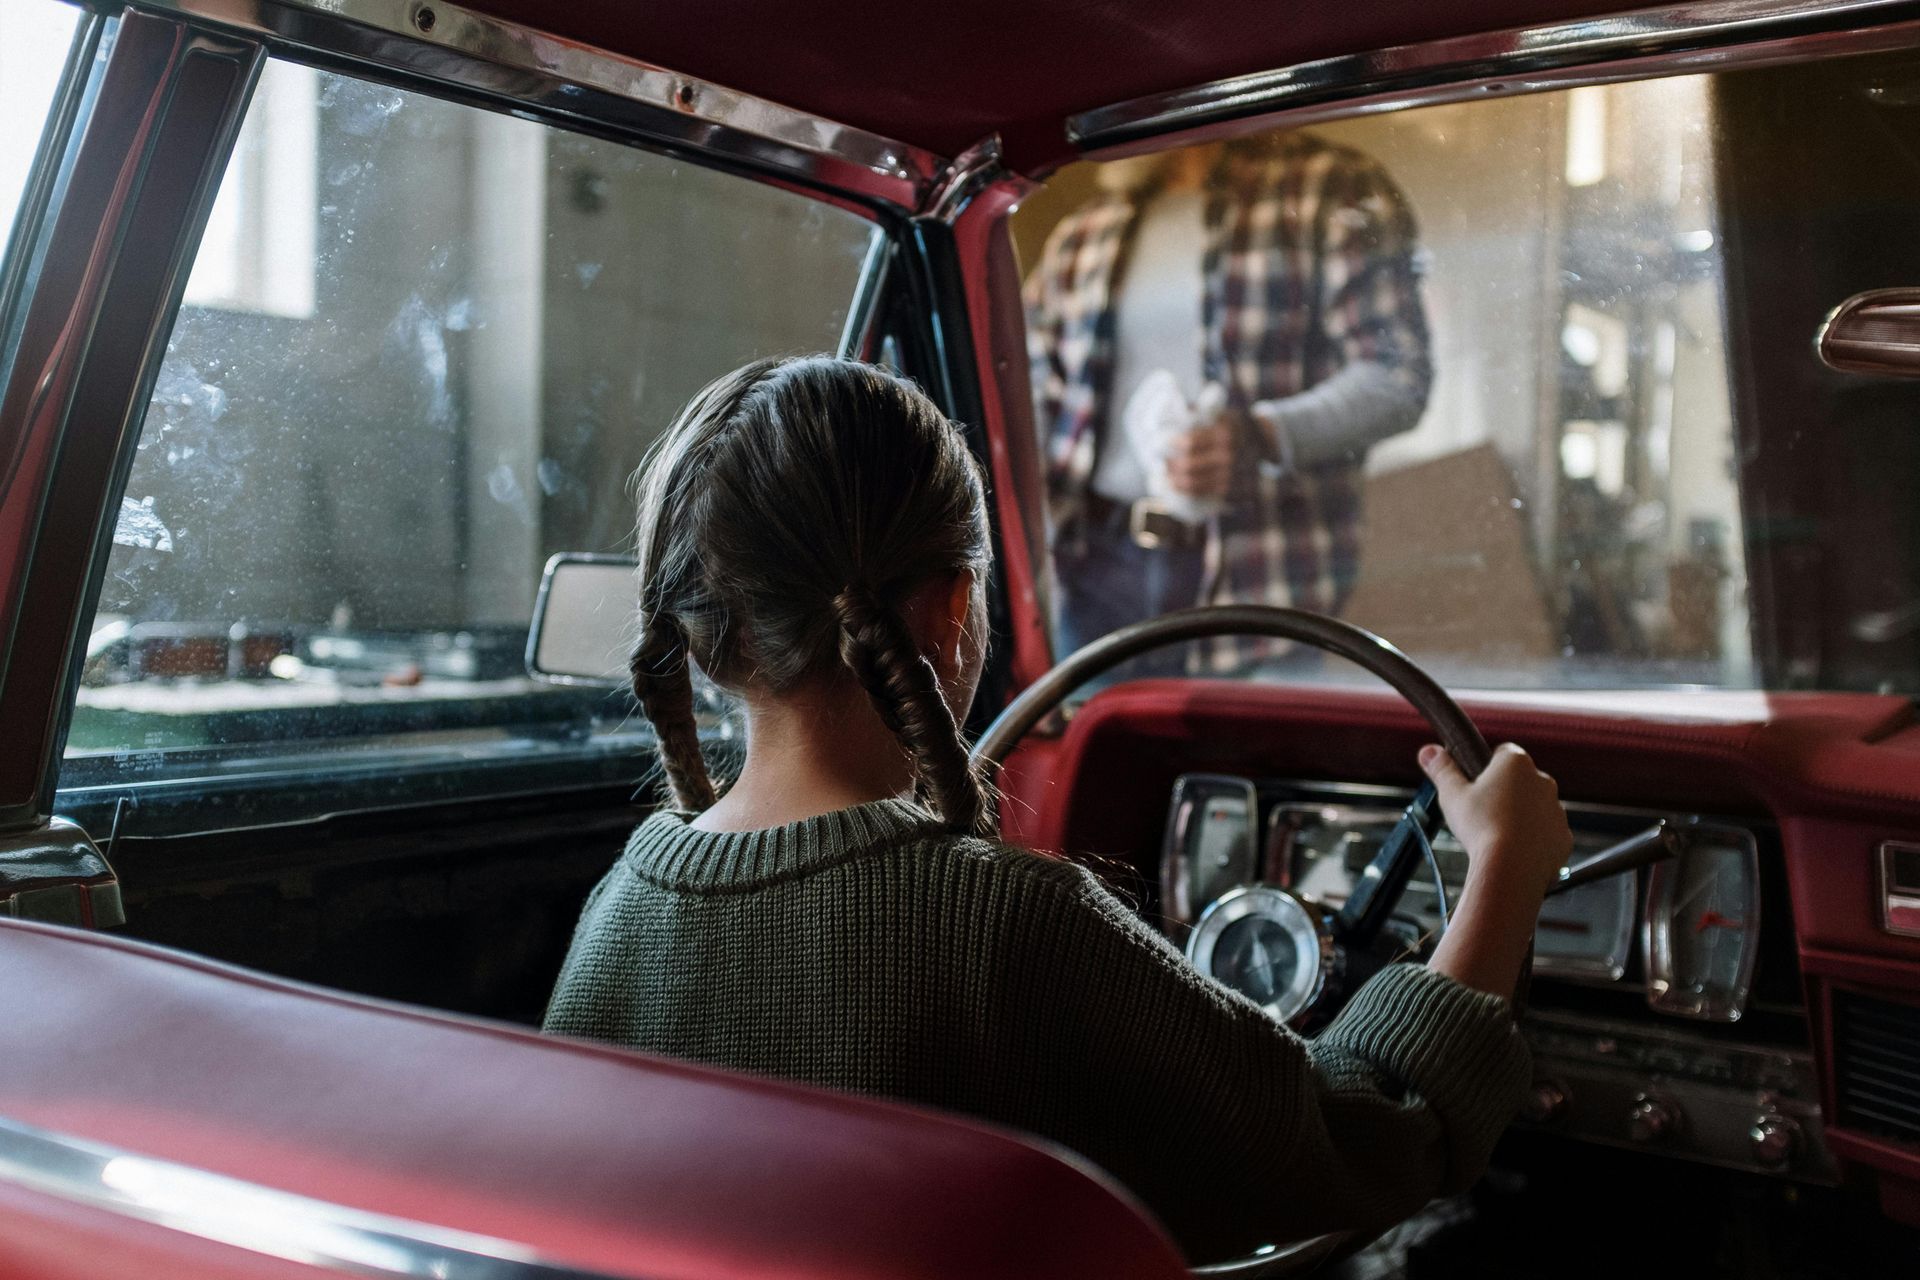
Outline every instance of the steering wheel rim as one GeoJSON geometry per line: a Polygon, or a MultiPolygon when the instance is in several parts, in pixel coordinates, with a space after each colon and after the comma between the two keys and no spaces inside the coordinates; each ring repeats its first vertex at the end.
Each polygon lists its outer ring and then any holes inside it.
{"type": "Polygon", "coordinates": [[[1253,604],[1225,604],[1184,609],[1119,628],[1070,654],[1010,703],[989,726],[972,750],[973,759],[991,778],[1014,747],[1034,726],[1088,680],[1144,653],[1173,644],[1230,635],[1270,637],[1294,641],[1343,657],[1384,680],[1423,716],[1468,778],[1477,778],[1492,755],[1483,735],[1443,687],[1395,646],[1378,635],[1347,622],[1303,610],[1253,604]]]}
{"type": "MultiPolygon", "coordinates": [[[[983,733],[970,755],[990,779],[1026,734],[1089,680],[1145,652],[1173,644],[1230,635],[1271,637],[1302,643],[1346,659],[1381,678],[1419,712],[1468,778],[1478,778],[1492,756],[1482,733],[1444,688],[1393,644],[1370,631],[1324,615],[1276,606],[1229,604],[1189,608],[1128,625],[1094,641],[1065,658],[1009,704],[983,733]]],[[[1197,1267],[1196,1276],[1276,1276],[1311,1271],[1364,1245],[1368,1237],[1339,1231],[1245,1257],[1197,1267]]],[[[1532,961],[1530,945],[1513,1000],[1516,1017],[1524,1005],[1532,961]]]]}

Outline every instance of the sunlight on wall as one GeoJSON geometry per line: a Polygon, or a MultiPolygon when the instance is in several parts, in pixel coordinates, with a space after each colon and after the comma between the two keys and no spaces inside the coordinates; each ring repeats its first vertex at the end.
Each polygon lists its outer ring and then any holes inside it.
{"type": "Polygon", "coordinates": [[[0,10],[0,119],[7,123],[0,131],[0,246],[8,240],[50,105],[53,99],[81,11],[73,6],[48,0],[9,0],[0,10]]]}

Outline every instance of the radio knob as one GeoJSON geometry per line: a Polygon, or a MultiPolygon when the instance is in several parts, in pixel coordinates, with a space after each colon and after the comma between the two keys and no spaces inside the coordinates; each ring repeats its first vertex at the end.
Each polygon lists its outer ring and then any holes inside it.
{"type": "Polygon", "coordinates": [[[1630,1139],[1636,1143],[1649,1144],[1660,1142],[1678,1130],[1682,1117],[1678,1107],[1663,1097],[1643,1093],[1636,1096],[1627,1115],[1627,1132],[1630,1139]]]}
{"type": "Polygon", "coordinates": [[[1523,1105],[1521,1114],[1524,1119],[1534,1124],[1551,1124],[1564,1117],[1570,1102],[1570,1097],[1566,1087],[1556,1080],[1544,1079],[1535,1082],[1527,1102],[1523,1105]]]}
{"type": "Polygon", "coordinates": [[[1749,1130],[1750,1150],[1755,1161],[1764,1168],[1778,1169],[1789,1166],[1799,1154],[1802,1138],[1800,1125],[1793,1118],[1774,1112],[1766,1112],[1756,1116],[1749,1130]]]}

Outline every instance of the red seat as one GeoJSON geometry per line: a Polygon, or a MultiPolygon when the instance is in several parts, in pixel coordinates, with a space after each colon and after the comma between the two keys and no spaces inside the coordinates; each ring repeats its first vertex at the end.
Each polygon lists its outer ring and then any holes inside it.
{"type": "MultiPolygon", "coordinates": [[[[325,1201],[518,1243],[550,1263],[652,1280],[686,1277],[1181,1277],[1179,1253],[1143,1210],[1101,1174],[1065,1152],[1004,1131],[916,1109],[832,1094],[321,990],[99,934],[0,920],[0,1117],[325,1201]]],[[[23,1187],[0,1158],[0,1275],[273,1276],[305,1269],[23,1187]]]]}

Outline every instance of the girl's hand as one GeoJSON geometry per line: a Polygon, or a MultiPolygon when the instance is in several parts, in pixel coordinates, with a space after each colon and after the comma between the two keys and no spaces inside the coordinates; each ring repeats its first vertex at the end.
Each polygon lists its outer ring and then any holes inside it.
{"type": "Polygon", "coordinates": [[[1571,853],[1572,837],[1553,779],[1536,769],[1528,755],[1515,745],[1497,747],[1483,775],[1470,782],[1445,751],[1435,745],[1422,748],[1419,764],[1434,782],[1447,825],[1466,849],[1470,858],[1467,880],[1453,912],[1450,927],[1433,954],[1430,967],[1476,989],[1504,997],[1513,992],[1546,888],[1571,853]]]}
{"type": "Polygon", "coordinates": [[[1572,837],[1554,779],[1537,769],[1525,751],[1510,742],[1496,748],[1480,778],[1469,781],[1445,749],[1432,744],[1421,749],[1418,762],[1435,785],[1446,824],[1467,851],[1470,861],[1469,877],[1491,873],[1525,886],[1539,885],[1542,891],[1555,880],[1571,853],[1572,837]]]}

